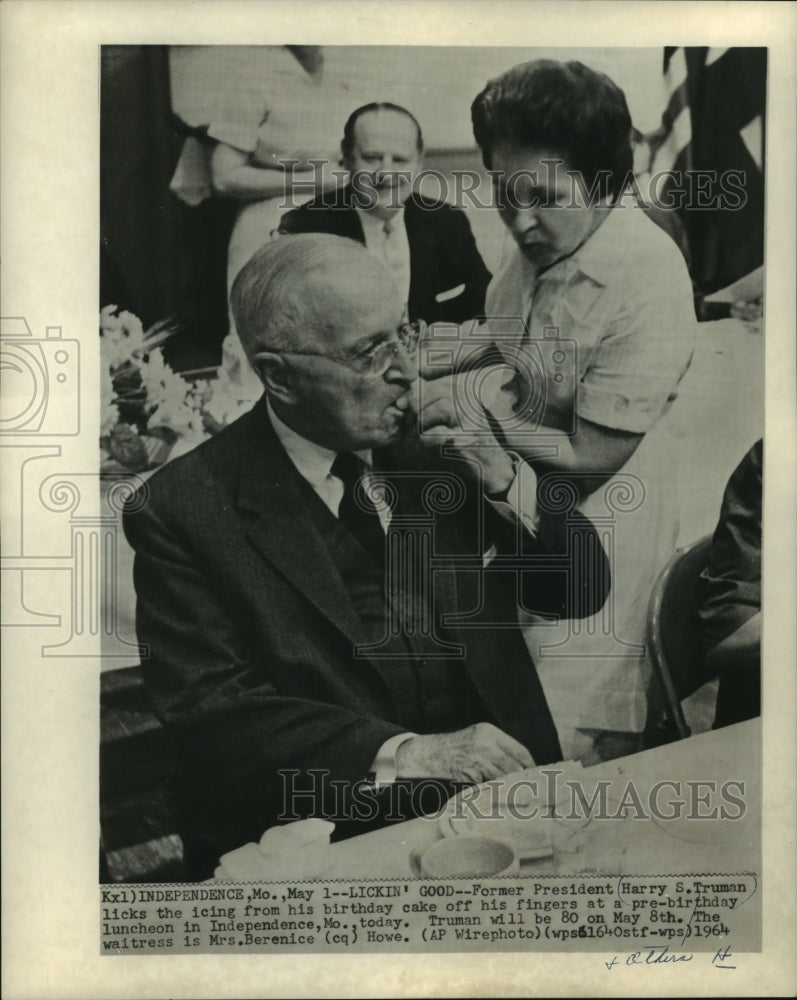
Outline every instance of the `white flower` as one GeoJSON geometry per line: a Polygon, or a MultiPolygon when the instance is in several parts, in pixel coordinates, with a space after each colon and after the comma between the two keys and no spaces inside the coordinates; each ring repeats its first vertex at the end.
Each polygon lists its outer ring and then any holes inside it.
{"type": "Polygon", "coordinates": [[[101,352],[103,367],[101,386],[101,436],[110,438],[123,465],[145,460],[131,447],[138,439],[138,428],[119,421],[117,392],[124,396],[139,422],[149,458],[156,463],[164,460],[160,452],[169,435],[158,435],[157,428],[170,428],[178,437],[166,461],[189,450],[210,436],[206,426],[227,424],[249,409],[263,389],[258,385],[253,395],[251,386],[244,386],[232,366],[222,367],[216,380],[186,381],[165,362],[160,346],[148,346],[163,341],[164,324],[157,324],[145,333],[139,318],[110,304],[102,309],[100,315],[101,352]]]}
{"type": "Polygon", "coordinates": [[[116,403],[114,402],[115,394],[110,374],[107,370],[102,373],[101,380],[101,417],[100,436],[105,437],[109,434],[118,421],[119,415],[116,403]]]}
{"type": "Polygon", "coordinates": [[[100,316],[100,331],[102,335],[121,328],[121,319],[116,314],[118,307],[115,305],[109,305],[101,309],[100,316]]]}
{"type": "Polygon", "coordinates": [[[144,348],[144,332],[140,320],[130,312],[124,311],[116,315],[118,306],[112,305],[102,308],[100,315],[101,354],[105,366],[112,370],[128,362],[135,363],[135,352],[144,348]]]}
{"type": "Polygon", "coordinates": [[[202,417],[203,397],[198,387],[187,382],[164,362],[160,349],[153,349],[140,364],[142,387],[146,392],[146,409],[149,414],[149,427],[164,426],[183,436],[202,439],[207,436],[203,426],[202,417]]]}

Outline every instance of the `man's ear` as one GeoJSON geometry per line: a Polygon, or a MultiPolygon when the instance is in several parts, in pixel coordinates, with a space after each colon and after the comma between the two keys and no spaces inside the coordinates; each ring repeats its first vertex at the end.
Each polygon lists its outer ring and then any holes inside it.
{"type": "Polygon", "coordinates": [[[295,389],[294,380],[290,368],[279,354],[268,351],[261,351],[254,354],[252,358],[252,364],[264,385],[271,395],[287,403],[293,403],[295,399],[295,389]]]}

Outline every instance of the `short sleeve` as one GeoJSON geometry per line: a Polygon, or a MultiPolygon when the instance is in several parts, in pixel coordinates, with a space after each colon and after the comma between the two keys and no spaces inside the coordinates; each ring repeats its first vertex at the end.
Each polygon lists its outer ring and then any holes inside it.
{"type": "Polygon", "coordinates": [[[208,125],[207,133],[210,138],[246,153],[253,154],[263,130],[267,125],[274,114],[272,107],[273,89],[276,85],[272,81],[271,94],[252,88],[241,88],[235,103],[229,102],[208,125]]]}
{"type": "Polygon", "coordinates": [[[691,284],[681,261],[670,282],[659,274],[636,289],[627,290],[617,305],[617,312],[596,344],[578,389],[577,412],[582,418],[603,426],[636,433],[646,433],[676,398],[678,385],[689,366],[695,346],[696,325],[691,284]]]}
{"type": "Polygon", "coordinates": [[[170,49],[172,105],[174,112],[191,127],[205,129],[209,137],[246,152],[254,151],[258,129],[267,116],[275,98],[285,90],[302,71],[293,57],[281,46],[177,46],[170,49]]]}
{"type": "Polygon", "coordinates": [[[220,96],[214,97],[207,119],[209,137],[246,153],[254,153],[260,140],[271,131],[277,133],[270,139],[271,144],[281,148],[285,146],[284,131],[288,130],[293,135],[296,127],[291,125],[291,110],[306,92],[306,75],[292,55],[280,46],[259,48],[242,47],[245,58],[232,55],[225,64],[226,74],[219,84],[220,96]],[[279,114],[277,109],[284,106],[285,113],[279,114]]]}
{"type": "Polygon", "coordinates": [[[212,123],[207,130],[210,137],[252,155],[255,162],[273,167],[275,159],[294,159],[305,160],[311,156],[334,160],[338,150],[338,126],[330,109],[326,92],[313,103],[308,96],[306,83],[288,80],[282,90],[275,93],[273,101],[266,105],[261,97],[259,102],[242,103],[237,113],[212,123]]]}
{"type": "Polygon", "coordinates": [[[253,153],[257,143],[257,127],[250,124],[231,121],[222,121],[209,125],[208,136],[216,141],[221,142],[245,153],[253,153]]]}

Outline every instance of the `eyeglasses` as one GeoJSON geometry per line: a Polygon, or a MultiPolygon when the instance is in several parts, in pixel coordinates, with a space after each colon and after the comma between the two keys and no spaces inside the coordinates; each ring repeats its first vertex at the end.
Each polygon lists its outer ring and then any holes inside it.
{"type": "Polygon", "coordinates": [[[312,351],[286,350],[279,349],[276,353],[288,355],[324,357],[333,362],[345,365],[357,373],[370,378],[380,378],[395,362],[401,349],[411,358],[417,353],[419,343],[426,329],[426,323],[422,320],[402,322],[392,336],[359,355],[354,357],[349,357],[323,352],[312,351]]]}

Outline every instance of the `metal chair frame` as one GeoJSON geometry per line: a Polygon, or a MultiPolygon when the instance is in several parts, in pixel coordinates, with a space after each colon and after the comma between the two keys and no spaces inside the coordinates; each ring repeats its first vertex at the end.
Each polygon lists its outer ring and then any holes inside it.
{"type": "MultiPolygon", "coordinates": [[[[681,702],[710,678],[702,673],[702,654],[697,633],[697,622],[688,620],[687,616],[697,612],[697,591],[700,574],[707,564],[712,535],[706,535],[688,546],[678,549],[659,575],[652,591],[647,614],[647,651],[664,703],[663,707],[676,739],[684,739],[692,734],[686,721],[681,702]],[[674,638],[681,648],[675,658],[672,648],[674,638]],[[675,636],[673,627],[680,630],[675,636]]],[[[647,737],[655,727],[662,733],[661,720],[656,717],[661,706],[654,691],[650,700],[647,737]]],[[[662,743],[671,737],[665,735],[662,743]]]]}

